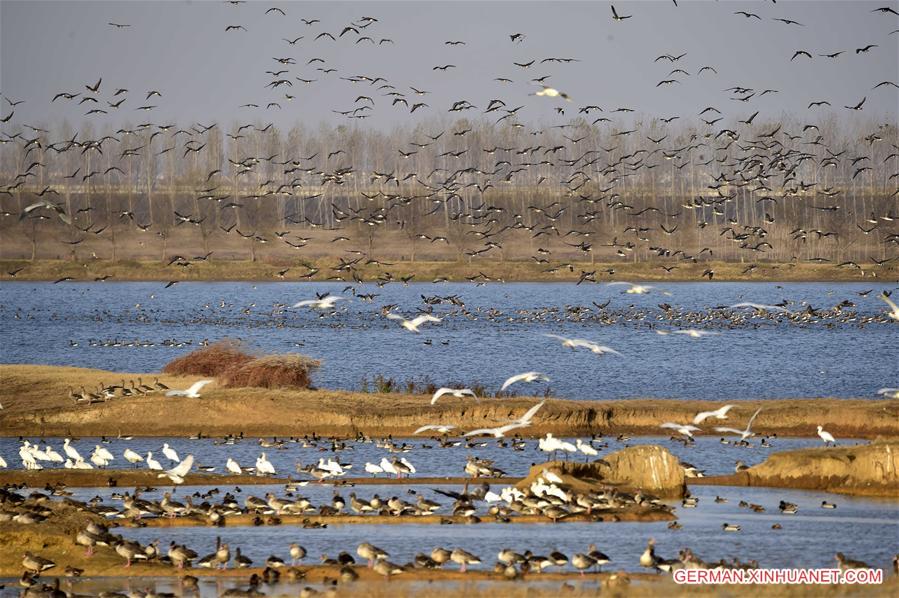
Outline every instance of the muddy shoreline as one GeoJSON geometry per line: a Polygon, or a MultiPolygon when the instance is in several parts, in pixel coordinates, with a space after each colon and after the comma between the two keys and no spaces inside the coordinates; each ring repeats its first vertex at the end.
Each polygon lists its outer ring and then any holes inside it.
{"type": "MultiPolygon", "coordinates": [[[[519,417],[541,399],[529,397],[447,400],[431,406],[429,397],[418,395],[365,393],[339,390],[228,389],[210,385],[199,399],[165,397],[160,394],[115,399],[90,405],[76,405],[68,396],[70,389],[141,377],[151,382],[158,374],[135,374],[67,367],[32,365],[0,365],[0,404],[0,436],[177,436],[242,434],[252,437],[292,437],[314,434],[345,437],[358,435],[408,437],[422,424],[438,422],[466,430],[492,425],[519,417]]],[[[838,437],[869,439],[880,437],[899,438],[899,400],[810,398],[735,401],[730,419],[740,422],[758,408],[763,408],[753,426],[760,435],[814,437],[819,424],[838,437]]],[[[538,437],[550,432],[557,436],[618,435],[665,435],[658,423],[668,421],[689,421],[697,412],[719,408],[723,402],[661,399],[628,399],[609,401],[583,401],[548,399],[531,427],[519,430],[523,436],[538,437]]],[[[160,381],[173,388],[187,388],[196,378],[158,375],[160,381]]]]}
{"type": "MultiPolygon", "coordinates": [[[[847,282],[866,280],[857,270],[837,267],[833,264],[760,262],[747,272],[748,263],[711,261],[696,263],[678,263],[678,268],[668,273],[662,266],[670,266],[670,262],[578,262],[567,260],[564,267],[559,264],[538,264],[528,261],[514,261],[480,260],[469,263],[457,261],[407,261],[391,260],[390,273],[396,278],[414,275],[416,281],[427,282],[439,278],[457,282],[466,282],[466,277],[485,275],[496,282],[577,282],[581,271],[597,271],[597,281],[632,280],[683,282],[702,282],[704,270],[714,269],[716,281],[777,282],[847,282]]],[[[295,267],[296,273],[281,278],[277,273],[295,264],[289,260],[254,261],[219,259],[193,263],[189,269],[151,260],[97,260],[81,261],[40,259],[36,260],[0,260],[0,281],[55,281],[65,277],[81,282],[92,282],[105,276],[110,281],[227,281],[280,282],[325,281],[342,273],[337,271],[338,259],[326,257],[307,261],[318,270],[315,274],[301,280],[296,277],[310,270],[295,267]],[[7,273],[25,267],[13,277],[7,273]]],[[[357,266],[356,273],[364,280],[372,280],[385,271],[373,266],[357,266]]],[[[887,281],[899,274],[899,267],[887,265],[878,269],[878,278],[887,281]]]]}

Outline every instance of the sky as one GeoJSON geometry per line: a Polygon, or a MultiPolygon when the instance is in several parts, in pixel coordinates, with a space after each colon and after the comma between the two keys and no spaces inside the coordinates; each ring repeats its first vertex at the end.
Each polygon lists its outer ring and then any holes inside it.
{"type": "MultiPolygon", "coordinates": [[[[530,123],[568,121],[584,105],[598,105],[606,112],[624,106],[652,116],[695,118],[701,109],[712,105],[729,117],[745,118],[758,110],[765,120],[788,114],[818,120],[831,111],[839,117],[867,116],[897,122],[899,89],[891,86],[872,87],[883,81],[899,82],[899,32],[899,16],[871,11],[884,5],[899,11],[899,2],[811,1],[746,2],[678,1],[615,1],[621,21],[613,21],[609,2],[467,2],[250,2],[234,5],[222,1],[156,2],[7,1],[0,4],[0,93],[22,105],[1,104],[0,118],[16,111],[11,123],[54,124],[66,119],[74,125],[89,119],[99,127],[106,123],[274,123],[278,126],[354,123],[384,129],[437,116],[479,117],[492,99],[502,99],[508,108],[522,106],[515,119],[530,123]],[[361,75],[384,78],[409,101],[429,104],[412,114],[375,86],[341,79],[361,75]],[[549,75],[546,83],[570,95],[573,101],[532,95],[542,87],[528,80],[549,75]],[[365,120],[351,120],[334,113],[370,104],[357,96],[370,96],[375,104],[365,120]],[[99,104],[62,100],[50,101],[59,91],[95,96],[99,104]],[[379,21],[339,38],[343,28],[367,16],[379,21]],[[744,103],[725,89],[736,86],[754,89],[757,94],[744,103]],[[453,102],[465,99],[479,108],[448,114],[453,102]],[[290,80],[293,86],[265,87],[280,77],[290,80]],[[828,100],[833,107],[806,108],[810,101],[828,100]],[[860,114],[843,108],[867,98],[860,114]],[[655,59],[662,54],[687,55],[675,62],[655,59]],[[539,63],[549,57],[577,59],[569,63],[539,63]],[[297,64],[281,66],[273,58],[292,58],[297,64]],[[109,114],[84,115],[91,108],[104,108],[109,114]],[[804,26],[783,24],[774,18],[796,20],[804,26]],[[86,90],[103,77],[98,94],[86,90]],[[322,32],[332,33],[337,40],[314,38],[322,32]],[[422,96],[413,95],[410,86],[431,92],[422,96]],[[759,15],[761,19],[733,14],[742,10],[759,15]],[[160,90],[162,97],[145,98],[149,90],[160,90]],[[813,56],[790,59],[798,49],[813,56]],[[818,55],[846,51],[833,60],[818,55]],[[106,103],[127,98],[116,110],[106,103]],[[525,34],[519,43],[509,39],[516,32],[525,34]],[[537,59],[528,69],[514,65],[537,59]],[[265,71],[288,70],[276,78],[265,71]],[[293,46],[283,40],[304,36],[293,46]],[[226,27],[239,25],[247,30],[226,31],[226,27]],[[494,81],[498,77],[513,79],[513,84],[494,81]],[[878,46],[866,52],[855,51],[871,44],[878,46]],[[443,72],[433,66],[457,65],[443,72]],[[365,35],[377,42],[355,41],[365,35]],[[279,7],[287,16],[266,10],[279,7]],[[669,73],[679,67],[690,74],[669,73]],[[656,85],[669,78],[679,83],[656,85]],[[316,80],[307,85],[295,77],[316,80]],[[108,22],[130,25],[118,29],[108,22]],[[130,91],[113,96],[120,87],[130,91]],[[337,69],[330,74],[316,68],[337,69]],[[321,21],[306,25],[301,19],[321,21]]],[[[488,114],[494,121],[502,112],[488,114]]]]}

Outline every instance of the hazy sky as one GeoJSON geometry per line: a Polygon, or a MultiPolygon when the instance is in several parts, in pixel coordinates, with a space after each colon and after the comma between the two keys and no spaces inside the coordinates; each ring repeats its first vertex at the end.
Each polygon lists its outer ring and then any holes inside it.
{"type": "MultiPolygon", "coordinates": [[[[373,97],[375,105],[368,119],[354,122],[383,128],[445,114],[454,101],[465,99],[479,107],[453,116],[478,117],[493,97],[504,100],[509,107],[525,106],[517,115],[521,122],[559,122],[577,114],[577,107],[595,103],[607,112],[622,105],[657,116],[694,116],[706,106],[717,106],[726,116],[778,118],[784,111],[817,121],[829,108],[807,110],[808,102],[828,99],[839,116],[858,116],[842,107],[867,98],[862,115],[896,121],[899,89],[889,86],[871,89],[883,80],[899,83],[899,32],[899,16],[870,12],[883,5],[899,10],[897,1],[716,2],[680,0],[677,8],[670,0],[614,3],[619,13],[633,18],[615,23],[608,2],[247,2],[236,6],[218,1],[168,2],[3,1],[0,5],[0,93],[26,103],[16,106],[14,123],[55,123],[65,117],[75,124],[87,118],[96,123],[274,122],[279,125],[347,122],[331,110],[349,110],[369,103],[353,101],[361,94],[373,97]],[[373,86],[339,79],[359,75],[385,78],[412,103],[424,101],[431,107],[413,113],[373,86]],[[528,79],[550,75],[546,82],[571,95],[573,102],[528,95],[541,88],[528,79]],[[85,93],[102,76],[97,104],[51,99],[57,92],[85,93]],[[265,88],[274,78],[264,72],[284,69],[293,87],[265,88]],[[366,16],[379,19],[370,27],[338,37],[344,27],[366,16]],[[752,87],[758,94],[746,102],[732,100],[731,86],[752,87]],[[539,64],[547,57],[576,58],[580,62],[539,64]],[[676,63],[653,59],[662,54],[687,55],[676,63]],[[394,43],[355,43],[361,35],[394,43]],[[109,115],[84,116],[92,107],[109,110],[109,115]],[[761,20],[733,14],[740,9],[760,15],[761,20]],[[296,65],[280,66],[274,58],[294,58],[296,65]],[[422,97],[412,94],[409,85],[432,92],[422,97]],[[514,44],[508,36],[524,32],[524,42],[514,44]],[[773,18],[793,19],[805,26],[786,25],[773,18]],[[681,82],[656,88],[658,81],[674,78],[681,82]],[[790,58],[797,50],[807,50],[813,57],[790,58]],[[247,31],[224,31],[228,25],[242,25],[247,31]],[[446,71],[433,71],[434,65],[458,65],[446,71]],[[160,90],[162,97],[145,98],[150,89],[160,90]],[[445,46],[447,40],[464,40],[467,45],[445,46]],[[511,85],[493,81],[498,76],[515,80],[511,85]],[[288,14],[265,13],[271,7],[280,7],[288,14]],[[844,50],[835,60],[818,56],[844,50]],[[127,97],[117,110],[106,104],[127,97]],[[279,102],[282,109],[265,109],[267,102],[279,102]],[[512,64],[538,61],[527,70],[512,64]],[[338,39],[313,39],[324,31],[338,39]],[[855,50],[871,44],[879,46],[861,54],[855,50]],[[719,72],[697,73],[706,64],[719,72]],[[129,93],[112,97],[117,88],[128,88],[129,93]],[[282,40],[304,36],[295,46],[282,40]],[[147,112],[135,110],[142,105],[158,106],[147,112]],[[259,109],[238,107],[247,103],[261,104],[259,109]],[[308,27],[300,18],[321,20],[308,27]],[[323,58],[325,63],[305,64],[312,58],[323,58]],[[554,114],[557,106],[565,107],[565,116],[554,114]],[[326,75],[315,67],[338,69],[326,75]],[[668,75],[676,67],[690,73],[668,75]],[[131,25],[126,28],[111,27],[108,22],[131,25]],[[317,80],[304,85],[294,77],[317,80]],[[779,91],[759,96],[765,88],[779,91]]],[[[3,101],[0,116],[7,116],[12,108],[3,101]]]]}

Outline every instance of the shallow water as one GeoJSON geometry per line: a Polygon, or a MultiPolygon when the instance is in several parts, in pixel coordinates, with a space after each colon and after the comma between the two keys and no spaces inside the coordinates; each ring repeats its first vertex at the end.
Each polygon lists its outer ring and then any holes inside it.
{"type": "MultiPolygon", "coordinates": [[[[470,449],[463,443],[455,447],[440,448],[435,440],[427,439],[405,439],[396,441],[397,445],[404,443],[411,449],[406,453],[392,453],[373,442],[347,442],[348,450],[331,452],[331,443],[323,441],[307,448],[296,442],[285,442],[285,449],[261,448],[256,438],[248,438],[231,445],[220,445],[216,439],[154,438],[137,437],[130,440],[110,439],[104,444],[97,438],[82,438],[71,442],[86,461],[96,445],[102,445],[115,456],[109,468],[118,469],[131,467],[121,455],[127,447],[145,456],[149,450],[165,469],[177,465],[162,455],[163,443],[167,443],[183,459],[188,454],[195,455],[195,465],[215,466],[215,473],[225,473],[225,464],[229,456],[244,467],[253,467],[263,451],[279,475],[309,479],[307,475],[297,475],[297,464],[307,465],[317,463],[320,458],[332,458],[353,466],[347,472],[347,477],[367,477],[364,468],[366,462],[378,463],[383,458],[403,457],[414,465],[417,476],[464,476],[464,466],[468,456],[491,459],[510,476],[525,476],[531,465],[545,461],[551,456],[537,448],[537,440],[525,440],[525,449],[521,451],[501,447],[493,440],[476,442],[470,449]]],[[[681,459],[712,475],[733,473],[735,464],[739,460],[750,466],[764,461],[771,452],[821,446],[819,438],[768,438],[769,447],[763,447],[759,438],[750,439],[750,446],[723,445],[718,437],[697,437],[696,442],[687,446],[668,437],[654,437],[634,437],[622,442],[610,437],[594,444],[601,456],[628,446],[654,444],[666,447],[681,459]]],[[[0,454],[11,468],[23,468],[18,453],[20,442],[15,438],[0,438],[0,454]]],[[[48,444],[64,458],[62,438],[31,438],[43,448],[48,444]]],[[[61,464],[43,462],[45,469],[60,468],[61,464]]],[[[864,441],[840,439],[840,444],[849,445],[864,441]]],[[[572,460],[584,460],[584,455],[571,455],[572,460]]],[[[730,417],[738,417],[740,412],[734,409],[730,417]]]]}
{"type": "MultiPolygon", "coordinates": [[[[288,546],[295,541],[306,547],[312,563],[323,553],[333,556],[344,550],[354,555],[357,544],[366,540],[389,552],[394,563],[411,561],[417,552],[429,553],[435,546],[462,547],[483,559],[480,568],[492,567],[501,548],[545,554],[557,549],[570,556],[593,543],[610,557],[613,569],[639,570],[638,559],[650,537],[657,539],[657,553],[671,559],[681,548],[690,547],[704,560],[738,557],[743,561],[756,560],[764,567],[821,567],[834,565],[834,555],[838,550],[877,567],[887,568],[899,545],[899,504],[889,501],[845,497],[793,490],[696,486],[691,492],[700,499],[697,509],[685,509],[674,503],[682,530],[669,530],[667,522],[639,523],[601,523],[433,525],[331,525],[326,529],[305,529],[294,526],[162,528],[126,528],[120,532],[145,544],[156,539],[185,543],[202,555],[213,551],[216,535],[260,564],[272,553],[287,559],[288,546]],[[799,504],[797,515],[781,515],[776,507],[781,499],[799,504]],[[763,505],[768,511],[760,514],[737,506],[740,499],[763,505]],[[740,533],[725,532],[720,528],[724,522],[742,525],[740,533]],[[836,510],[819,508],[824,497],[838,505],[836,510]],[[714,503],[715,495],[729,499],[727,503],[714,503]],[[783,530],[771,530],[772,523],[781,523],[783,530]]],[[[436,496],[419,487],[428,497],[436,496]]],[[[361,489],[361,493],[368,496],[368,489],[361,489]]]]}
{"type": "MultiPolygon", "coordinates": [[[[428,378],[438,384],[479,382],[495,391],[506,377],[524,371],[541,370],[553,378],[549,385],[554,395],[576,399],[647,397],[717,399],[835,396],[872,396],[882,386],[898,386],[895,364],[899,362],[899,336],[895,322],[858,323],[861,318],[885,313],[885,304],[875,296],[892,285],[836,283],[660,283],[647,295],[625,294],[620,286],[555,283],[461,284],[360,285],[358,293],[376,293],[371,304],[345,295],[334,314],[281,308],[320,293],[342,293],[343,283],[182,283],[165,290],[162,283],[0,283],[0,362],[83,366],[134,372],[158,371],[166,362],[197,347],[203,339],[239,338],[265,352],[303,352],[324,361],[313,382],[323,387],[359,389],[362,379],[381,374],[399,381],[428,378]],[[800,322],[781,317],[746,317],[739,320],[664,320],[660,302],[692,313],[745,301],[772,304],[789,299],[788,310],[829,309],[847,299],[856,305],[844,308],[842,317],[813,318],[800,322]],[[440,324],[424,325],[419,336],[382,317],[380,307],[396,304],[395,312],[412,316],[425,306],[422,295],[459,296],[470,315],[449,304],[434,305],[434,313],[444,318],[440,324]],[[565,349],[547,333],[590,339],[620,351],[621,357],[565,349]],[[696,327],[721,333],[700,339],[654,333],[653,327],[668,329],[696,327]],[[146,341],[154,346],[126,347],[90,346],[92,340],[146,341]],[[573,305],[592,309],[579,316],[565,309],[573,305]],[[162,346],[167,338],[192,345],[162,346]],[[603,313],[591,304],[611,302],[603,313]],[[865,298],[857,293],[873,289],[865,298]]],[[[542,394],[548,387],[544,384],[522,385],[516,391],[542,394]]]]}

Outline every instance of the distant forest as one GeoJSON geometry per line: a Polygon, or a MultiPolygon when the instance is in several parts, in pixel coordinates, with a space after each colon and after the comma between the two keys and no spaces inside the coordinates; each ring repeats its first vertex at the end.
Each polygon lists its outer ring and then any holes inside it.
{"type": "Polygon", "coordinates": [[[287,132],[263,123],[244,125],[147,123],[95,130],[89,122],[78,131],[66,122],[52,130],[18,125],[0,141],[0,256],[9,259],[165,259],[178,252],[201,251],[215,259],[283,260],[355,254],[373,259],[432,260],[641,261],[813,261],[870,265],[894,259],[899,243],[899,132],[896,125],[857,119],[850,128],[832,118],[814,125],[785,117],[779,122],[725,122],[711,112],[698,122],[650,120],[608,122],[588,112],[563,126],[531,127],[508,121],[438,119],[385,132],[353,126],[294,127],[287,132]]]}

